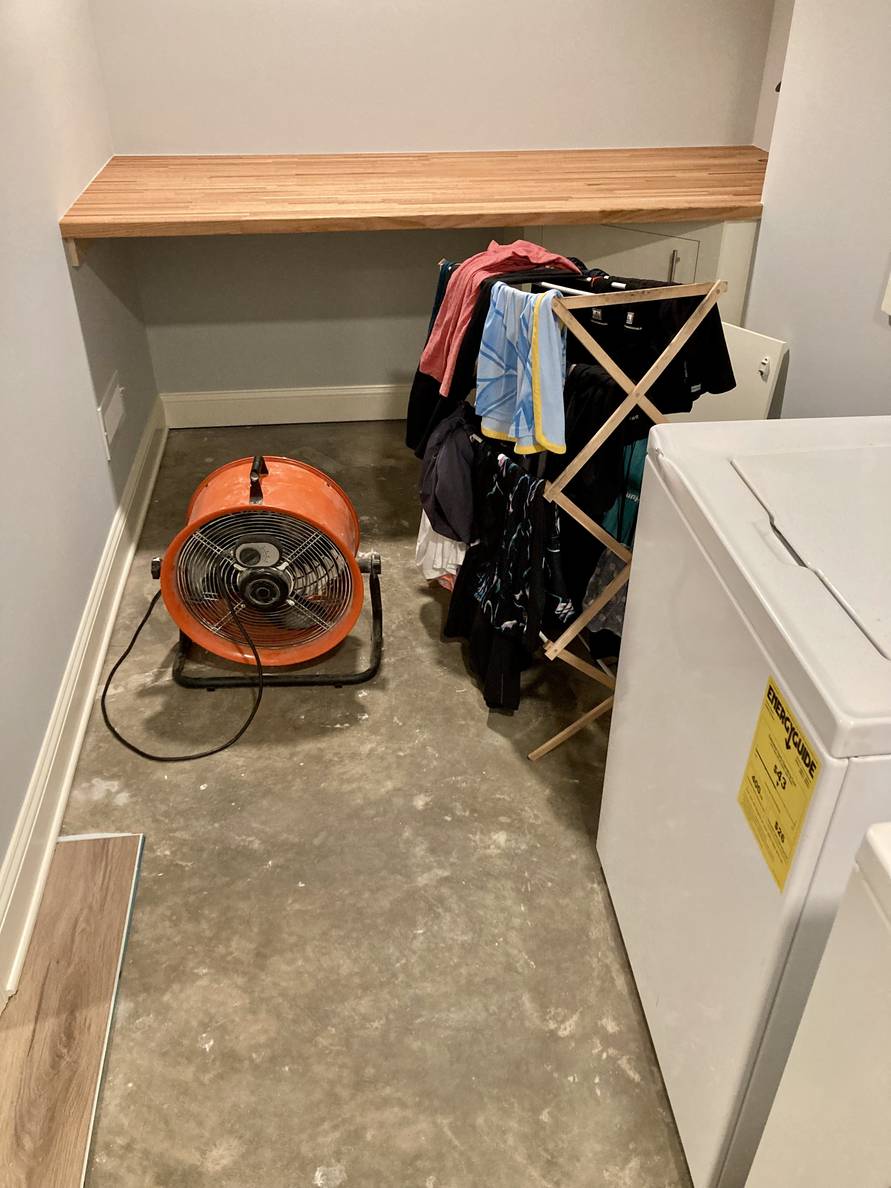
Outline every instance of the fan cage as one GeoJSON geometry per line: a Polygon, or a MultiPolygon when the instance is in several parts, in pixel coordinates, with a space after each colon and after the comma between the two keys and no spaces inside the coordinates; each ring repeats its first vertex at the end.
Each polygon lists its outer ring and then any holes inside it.
{"type": "Polygon", "coordinates": [[[236,614],[260,652],[279,652],[316,645],[348,615],[354,598],[354,568],[337,544],[313,524],[289,513],[260,509],[231,511],[200,524],[183,540],[175,560],[174,575],[177,591],[186,613],[211,634],[244,651],[246,644],[235,620],[236,614]],[[267,546],[261,551],[286,578],[290,589],[286,603],[274,609],[259,609],[246,601],[239,588],[239,578],[246,568],[236,560],[236,552],[246,544],[267,546]]]}

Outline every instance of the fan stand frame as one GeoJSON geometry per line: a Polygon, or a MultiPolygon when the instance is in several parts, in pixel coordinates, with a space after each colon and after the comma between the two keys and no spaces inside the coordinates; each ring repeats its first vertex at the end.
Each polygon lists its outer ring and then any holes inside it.
{"type": "MultiPolygon", "coordinates": [[[[295,671],[281,672],[263,668],[263,687],[341,687],[362,684],[376,676],[380,667],[383,648],[383,619],[380,581],[381,559],[379,554],[373,552],[356,557],[360,571],[367,575],[371,610],[371,655],[369,663],[364,669],[353,672],[328,673],[295,671]]],[[[195,643],[181,630],[172,668],[172,678],[180,687],[210,691],[225,688],[257,688],[259,681],[255,672],[242,674],[197,675],[186,671],[195,643]]]]}

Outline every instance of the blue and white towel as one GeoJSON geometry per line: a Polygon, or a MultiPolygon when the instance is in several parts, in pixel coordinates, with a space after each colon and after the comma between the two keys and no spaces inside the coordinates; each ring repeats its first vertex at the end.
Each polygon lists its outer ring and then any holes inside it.
{"type": "Polygon", "coordinates": [[[476,412],[481,417],[482,431],[488,437],[514,442],[516,454],[529,454],[549,450],[556,453],[565,453],[564,385],[566,362],[565,331],[551,309],[557,293],[527,294],[499,281],[493,286],[489,309],[483,331],[477,369],[476,412]]]}

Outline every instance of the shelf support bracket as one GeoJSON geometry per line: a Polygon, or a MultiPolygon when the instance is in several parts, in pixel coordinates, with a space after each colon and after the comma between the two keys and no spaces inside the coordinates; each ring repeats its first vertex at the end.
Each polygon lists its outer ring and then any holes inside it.
{"type": "Polygon", "coordinates": [[[87,249],[88,241],[74,239],[72,238],[64,238],[63,241],[66,257],[71,268],[79,268],[83,262],[83,259],[87,249]]]}

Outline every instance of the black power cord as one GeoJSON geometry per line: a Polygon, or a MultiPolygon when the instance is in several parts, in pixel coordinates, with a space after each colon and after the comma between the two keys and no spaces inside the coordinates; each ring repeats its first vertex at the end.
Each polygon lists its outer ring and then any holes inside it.
{"type": "Polygon", "coordinates": [[[254,643],[238,615],[236,608],[228,592],[224,590],[234,620],[241,635],[252,653],[257,672],[257,688],[254,703],[246,719],[234,735],[218,746],[192,754],[170,756],[153,754],[141,748],[124,737],[110,720],[106,702],[112,680],[133,649],[161,596],[161,591],[156,592],[125,650],[110,670],[103,689],[100,702],[103,719],[111,734],[127,749],[143,758],[153,761],[171,763],[191,761],[211,756],[229,748],[242,737],[253,721],[262,700],[264,684],[264,674],[261,659],[254,643]]]}

